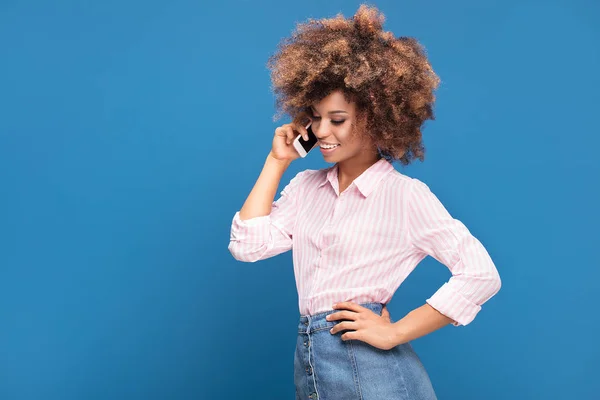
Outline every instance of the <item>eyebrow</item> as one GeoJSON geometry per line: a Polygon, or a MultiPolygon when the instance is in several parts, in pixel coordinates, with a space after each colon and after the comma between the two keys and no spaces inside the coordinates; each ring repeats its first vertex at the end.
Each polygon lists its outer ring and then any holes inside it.
{"type": "MultiPolygon", "coordinates": [[[[335,110],[333,111],[329,111],[328,114],[337,114],[342,113],[347,114],[347,112],[342,110],[335,110]]],[[[313,112],[317,112],[316,111],[311,105],[310,108],[313,112]]]]}

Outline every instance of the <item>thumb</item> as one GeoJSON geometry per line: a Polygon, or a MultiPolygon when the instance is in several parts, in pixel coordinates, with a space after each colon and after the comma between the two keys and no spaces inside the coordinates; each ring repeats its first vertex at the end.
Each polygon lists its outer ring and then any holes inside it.
{"type": "Polygon", "coordinates": [[[382,309],[382,313],[381,315],[382,317],[387,319],[390,320],[390,315],[388,310],[386,306],[384,304],[384,307],[382,309]]]}

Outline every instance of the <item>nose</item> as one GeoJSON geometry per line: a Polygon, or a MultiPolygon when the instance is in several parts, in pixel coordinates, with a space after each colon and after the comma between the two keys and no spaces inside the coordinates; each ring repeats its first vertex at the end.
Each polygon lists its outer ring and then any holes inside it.
{"type": "Polygon", "coordinates": [[[313,133],[314,133],[318,140],[323,140],[331,134],[328,130],[324,129],[323,125],[321,122],[316,128],[313,123],[312,127],[313,133]]]}

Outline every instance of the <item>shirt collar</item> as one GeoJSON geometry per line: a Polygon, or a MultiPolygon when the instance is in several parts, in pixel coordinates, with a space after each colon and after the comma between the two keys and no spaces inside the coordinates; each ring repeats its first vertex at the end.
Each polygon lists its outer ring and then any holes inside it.
{"type": "MultiPolygon", "coordinates": [[[[385,175],[394,169],[393,165],[383,157],[367,169],[352,182],[366,198],[371,193],[372,193],[377,185],[385,175]]],[[[335,190],[339,192],[338,167],[338,163],[328,169],[323,180],[319,185],[320,188],[328,182],[329,182],[335,190]]]]}

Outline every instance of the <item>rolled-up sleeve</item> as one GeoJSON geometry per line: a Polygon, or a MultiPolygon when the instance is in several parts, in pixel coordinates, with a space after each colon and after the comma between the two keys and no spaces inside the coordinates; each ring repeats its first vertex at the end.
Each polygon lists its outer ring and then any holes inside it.
{"type": "Polygon", "coordinates": [[[302,188],[304,179],[310,170],[306,170],[298,173],[282,190],[278,199],[272,203],[271,214],[242,220],[237,210],[231,223],[229,250],[235,259],[246,262],[254,262],[272,257],[292,249],[293,241],[293,232],[296,220],[298,204],[297,199],[302,188]]]}
{"type": "Polygon", "coordinates": [[[437,290],[426,302],[438,311],[453,320],[453,326],[465,325],[472,322],[484,303],[496,294],[501,286],[500,276],[489,254],[480,241],[474,237],[462,222],[452,217],[443,205],[426,184],[413,178],[407,207],[408,215],[408,230],[412,243],[416,250],[432,257],[449,268],[453,276],[437,290]]]}

